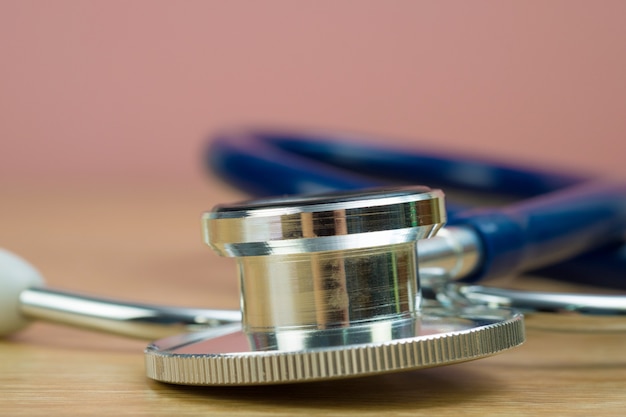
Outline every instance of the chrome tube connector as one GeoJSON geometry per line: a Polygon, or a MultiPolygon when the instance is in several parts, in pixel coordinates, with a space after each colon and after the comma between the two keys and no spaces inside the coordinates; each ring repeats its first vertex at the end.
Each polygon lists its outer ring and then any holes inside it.
{"type": "Polygon", "coordinates": [[[466,277],[473,273],[479,265],[481,254],[481,243],[478,236],[473,230],[462,227],[445,227],[438,232],[437,236],[427,240],[420,240],[417,245],[418,249],[418,261],[420,276],[425,281],[425,285],[435,285],[436,282],[445,283],[466,277]]]}

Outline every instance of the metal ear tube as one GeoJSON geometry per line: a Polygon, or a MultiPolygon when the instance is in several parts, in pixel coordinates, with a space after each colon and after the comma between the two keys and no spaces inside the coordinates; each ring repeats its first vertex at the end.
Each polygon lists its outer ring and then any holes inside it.
{"type": "Polygon", "coordinates": [[[421,307],[416,245],[418,240],[432,237],[446,221],[443,192],[423,187],[403,187],[309,197],[268,199],[217,207],[203,217],[205,240],[219,255],[237,258],[241,293],[242,324],[226,326],[220,331],[201,332],[172,337],[151,344],[145,351],[148,377],[165,382],[199,385],[246,385],[299,382],[366,375],[427,367],[480,358],[521,344],[524,339],[522,316],[509,310],[472,307],[456,311],[421,307]]]}

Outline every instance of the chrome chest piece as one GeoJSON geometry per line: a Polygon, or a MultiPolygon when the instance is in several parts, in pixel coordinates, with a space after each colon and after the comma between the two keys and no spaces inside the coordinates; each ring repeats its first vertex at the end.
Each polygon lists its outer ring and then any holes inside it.
{"type": "Polygon", "coordinates": [[[521,344],[524,340],[523,317],[513,311],[478,307],[454,310],[421,306],[416,240],[432,237],[446,221],[443,192],[422,187],[407,187],[309,197],[269,199],[217,207],[203,217],[206,242],[221,255],[237,258],[241,293],[242,323],[168,338],[152,343],[146,350],[147,373],[150,378],[170,383],[200,385],[245,385],[287,383],[359,376],[429,367],[481,358],[521,344]]]}

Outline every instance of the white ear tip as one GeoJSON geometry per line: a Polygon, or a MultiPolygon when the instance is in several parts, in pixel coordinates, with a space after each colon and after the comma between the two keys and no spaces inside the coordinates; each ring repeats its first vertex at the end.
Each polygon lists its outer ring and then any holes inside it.
{"type": "Polygon", "coordinates": [[[43,285],[44,281],[40,274],[34,267],[24,260],[8,251],[0,249],[0,337],[8,335],[26,326],[30,321],[21,315],[19,309],[19,297],[22,291],[28,288],[43,285]]]}

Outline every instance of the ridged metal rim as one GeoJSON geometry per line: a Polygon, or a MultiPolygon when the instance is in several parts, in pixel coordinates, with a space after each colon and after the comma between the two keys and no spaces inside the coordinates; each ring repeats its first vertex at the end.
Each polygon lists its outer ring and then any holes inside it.
{"type": "MultiPolygon", "coordinates": [[[[479,325],[463,330],[447,331],[443,330],[439,333],[378,343],[301,351],[269,351],[245,353],[205,354],[177,354],[150,344],[145,352],[146,371],[149,378],[168,383],[188,385],[257,385],[294,383],[354,377],[432,367],[477,359],[495,354],[522,344],[525,339],[523,316],[516,312],[501,309],[489,312],[493,323],[479,325]]],[[[439,315],[437,311],[422,319],[436,321],[442,330],[446,328],[446,320],[451,316],[449,310],[439,315]]],[[[471,318],[471,314],[465,314],[464,318],[471,318]]]]}

